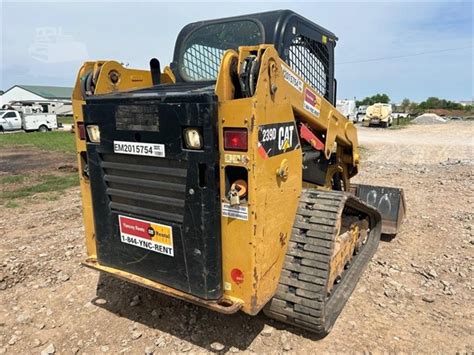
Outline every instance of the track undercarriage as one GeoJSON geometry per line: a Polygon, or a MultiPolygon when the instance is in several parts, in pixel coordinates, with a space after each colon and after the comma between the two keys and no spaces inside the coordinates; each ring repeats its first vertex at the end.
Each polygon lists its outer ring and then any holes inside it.
{"type": "Polygon", "coordinates": [[[309,189],[303,191],[277,292],[274,298],[269,302],[264,311],[269,317],[324,335],[330,331],[336,319],[353,290],[363,271],[377,249],[381,233],[381,217],[377,211],[349,193],[334,191],[327,192],[309,189]]]}

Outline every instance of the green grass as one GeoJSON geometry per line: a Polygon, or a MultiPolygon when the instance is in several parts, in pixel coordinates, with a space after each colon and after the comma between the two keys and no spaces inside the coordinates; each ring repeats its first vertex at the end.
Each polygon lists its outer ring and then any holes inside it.
{"type": "Polygon", "coordinates": [[[406,117],[405,118],[393,119],[392,126],[389,128],[394,130],[398,129],[405,128],[410,124],[411,124],[412,118],[406,117]]]}
{"type": "Polygon", "coordinates": [[[20,174],[19,175],[15,175],[7,176],[0,178],[0,185],[16,183],[21,183],[29,176],[20,174]]]}
{"type": "Polygon", "coordinates": [[[43,150],[63,152],[66,153],[74,153],[75,149],[74,134],[62,131],[53,131],[44,133],[38,132],[26,133],[0,134],[0,148],[8,148],[20,146],[27,147],[35,147],[43,150]]]}
{"type": "Polygon", "coordinates": [[[13,190],[0,192],[0,201],[3,200],[4,201],[11,200],[28,197],[38,193],[44,193],[59,192],[63,191],[68,188],[79,185],[79,179],[77,174],[68,174],[66,175],[40,175],[38,181],[31,184],[19,187],[13,190]]]}
{"type": "Polygon", "coordinates": [[[10,200],[6,202],[5,205],[6,208],[17,208],[21,206],[18,203],[13,200],[10,200]]]}
{"type": "Polygon", "coordinates": [[[58,123],[67,124],[73,124],[73,117],[71,116],[59,116],[57,117],[58,123]]]}

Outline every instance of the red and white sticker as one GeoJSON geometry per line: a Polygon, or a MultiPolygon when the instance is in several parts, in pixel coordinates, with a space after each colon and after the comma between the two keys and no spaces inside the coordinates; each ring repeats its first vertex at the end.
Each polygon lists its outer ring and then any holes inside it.
{"type": "Polygon", "coordinates": [[[308,111],[317,117],[321,116],[320,115],[321,102],[321,98],[314,92],[310,89],[306,87],[304,91],[304,104],[303,102],[304,109],[308,111]]]}
{"type": "Polygon", "coordinates": [[[171,226],[164,225],[139,219],[119,215],[119,224],[121,241],[124,243],[173,257],[174,255],[172,228],[171,226]]]}

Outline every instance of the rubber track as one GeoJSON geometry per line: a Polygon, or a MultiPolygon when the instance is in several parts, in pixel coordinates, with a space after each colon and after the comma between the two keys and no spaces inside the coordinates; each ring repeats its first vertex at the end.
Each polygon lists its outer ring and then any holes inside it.
{"type": "Polygon", "coordinates": [[[264,313],[271,318],[317,333],[323,336],[328,334],[356,285],[358,280],[375,252],[379,242],[381,231],[381,218],[378,211],[367,205],[353,195],[344,192],[334,191],[321,191],[313,189],[303,189],[284,263],[276,294],[264,309],[264,313]],[[368,240],[359,253],[353,258],[349,268],[342,275],[341,282],[334,287],[329,299],[326,294],[330,263],[335,241],[337,223],[341,219],[345,206],[352,211],[359,211],[369,216],[370,224],[370,231],[368,240]]]}

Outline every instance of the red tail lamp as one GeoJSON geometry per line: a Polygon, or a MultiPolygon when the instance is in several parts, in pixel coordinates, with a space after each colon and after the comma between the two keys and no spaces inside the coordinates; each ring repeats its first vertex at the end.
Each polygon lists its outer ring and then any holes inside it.
{"type": "Polygon", "coordinates": [[[244,276],[243,272],[239,269],[237,268],[235,268],[231,270],[231,277],[234,282],[239,285],[240,284],[244,281],[244,276]]]}
{"type": "Polygon", "coordinates": [[[83,122],[77,122],[77,125],[79,137],[81,140],[85,140],[86,138],[86,134],[85,127],[83,122]]]}
{"type": "Polygon", "coordinates": [[[224,150],[248,151],[248,134],[246,129],[239,129],[233,128],[231,129],[224,129],[224,150]]]}

